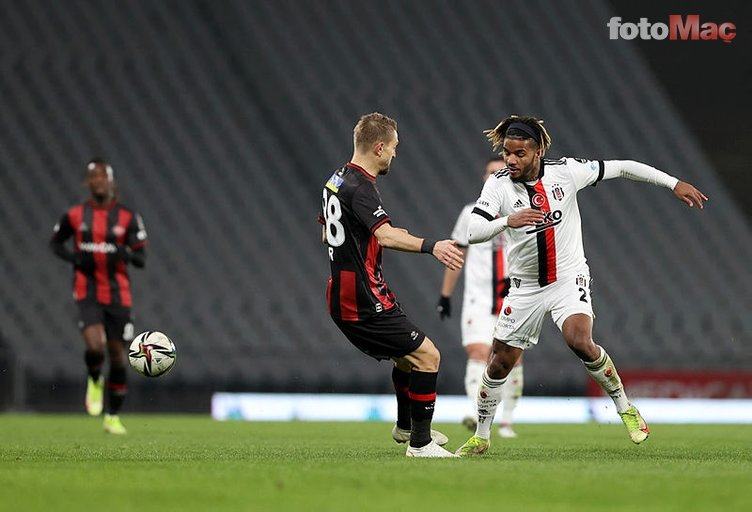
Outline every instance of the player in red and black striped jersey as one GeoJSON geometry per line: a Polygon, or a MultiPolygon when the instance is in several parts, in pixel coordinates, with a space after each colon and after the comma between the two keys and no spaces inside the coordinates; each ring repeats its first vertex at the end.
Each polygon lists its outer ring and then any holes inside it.
{"type": "Polygon", "coordinates": [[[451,457],[455,455],[441,448],[447,437],[431,429],[440,354],[429,338],[406,317],[386,283],[381,268],[383,247],[410,252],[430,253],[449,268],[458,269],[463,265],[462,254],[452,240],[433,241],[413,236],[403,229],[393,227],[391,219],[383,207],[376,183],[377,177],[388,173],[398,145],[397,123],[379,112],[362,116],[354,130],[354,153],[351,161],[332,175],[323,188],[322,215],[319,220],[323,224],[322,241],[327,244],[331,270],[327,293],[330,315],[349,341],[362,351],[378,360],[391,359],[395,362],[392,375],[398,404],[398,418],[392,433],[396,442],[409,442],[407,455],[418,457],[451,457]]]}
{"type": "Polygon", "coordinates": [[[111,166],[101,159],[93,159],[87,166],[86,183],[92,195],[88,200],[67,210],[55,227],[49,246],[57,256],[73,265],[74,274],[73,295],[79,310],[79,325],[86,345],[85,360],[89,374],[85,404],[88,414],[99,415],[103,409],[104,381],[101,370],[104,360],[106,347],[110,360],[108,408],[105,418],[105,430],[112,433],[126,433],[117,415],[126,395],[126,372],[127,356],[125,344],[133,338],[133,324],[131,320],[132,299],[127,266],[144,267],[147,235],[141,216],[119,202],[116,197],[116,187],[111,166]],[[66,241],[73,237],[73,251],[66,246],[66,241]]]}

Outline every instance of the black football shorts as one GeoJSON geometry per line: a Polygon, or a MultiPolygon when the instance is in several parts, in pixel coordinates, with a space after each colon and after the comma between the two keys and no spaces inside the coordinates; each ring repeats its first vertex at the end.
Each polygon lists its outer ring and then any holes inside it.
{"type": "Polygon", "coordinates": [[[107,339],[118,339],[126,341],[131,341],[134,334],[130,308],[121,306],[105,305],[93,300],[87,300],[77,301],[79,312],[79,319],[78,326],[82,330],[92,325],[103,324],[107,339]]]}
{"type": "Polygon", "coordinates": [[[394,307],[389,311],[377,314],[364,320],[354,321],[333,320],[351,343],[364,353],[378,360],[382,360],[402,357],[415,351],[422,343],[426,335],[408,319],[400,307],[394,307]]]}

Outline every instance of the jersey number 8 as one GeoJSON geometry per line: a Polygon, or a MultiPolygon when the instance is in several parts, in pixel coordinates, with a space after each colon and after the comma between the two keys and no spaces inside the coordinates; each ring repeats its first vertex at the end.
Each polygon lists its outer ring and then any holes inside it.
{"type": "Polygon", "coordinates": [[[334,247],[339,247],[345,242],[345,230],[343,225],[340,221],[342,214],[341,204],[337,196],[333,195],[327,196],[327,191],[323,190],[323,207],[327,239],[328,244],[334,247]]]}

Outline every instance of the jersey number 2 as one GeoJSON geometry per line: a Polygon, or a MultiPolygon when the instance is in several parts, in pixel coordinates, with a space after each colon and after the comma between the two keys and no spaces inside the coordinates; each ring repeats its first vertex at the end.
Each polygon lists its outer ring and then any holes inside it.
{"type": "Polygon", "coordinates": [[[327,196],[327,191],[323,190],[323,209],[326,228],[327,242],[334,247],[339,247],[345,242],[345,230],[343,225],[340,221],[342,214],[341,204],[337,196],[333,195],[327,196]]]}

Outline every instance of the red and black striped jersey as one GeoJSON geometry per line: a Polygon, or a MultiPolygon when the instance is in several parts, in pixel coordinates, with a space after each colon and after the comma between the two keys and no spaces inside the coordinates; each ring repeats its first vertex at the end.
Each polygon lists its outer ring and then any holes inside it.
{"type": "Polygon", "coordinates": [[[140,215],[115,200],[104,206],[98,206],[92,200],[69,208],[55,226],[52,241],[61,244],[73,236],[75,256],[73,295],[75,300],[93,299],[102,304],[131,307],[132,303],[130,284],[126,263],[117,253],[127,247],[133,250],[143,248],[148,242],[146,230],[140,215]]]}
{"type": "Polygon", "coordinates": [[[373,233],[379,226],[392,221],[382,206],[380,196],[373,177],[356,164],[348,163],[330,177],[323,189],[322,217],[318,220],[325,226],[331,272],[327,290],[327,300],[332,318],[344,321],[359,321],[373,315],[393,309],[396,305],[396,298],[388,287],[382,274],[382,248],[373,233]]]}

